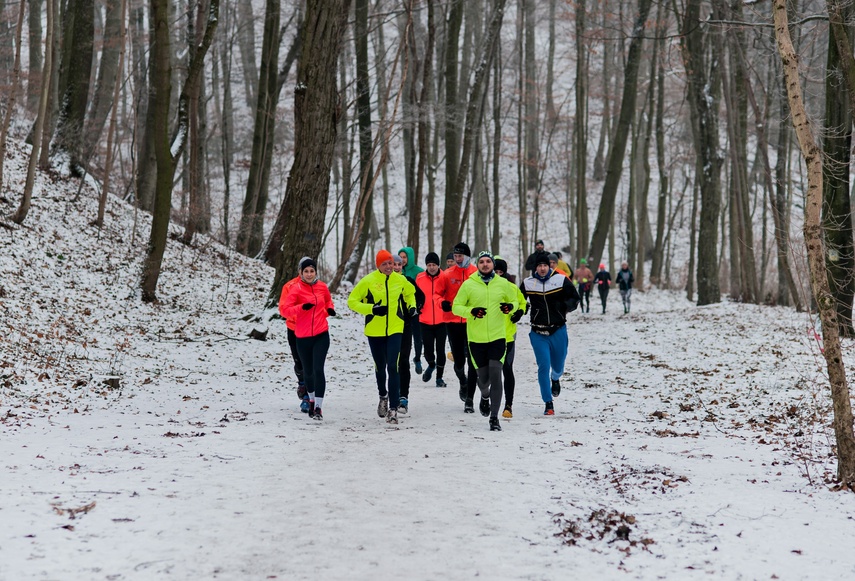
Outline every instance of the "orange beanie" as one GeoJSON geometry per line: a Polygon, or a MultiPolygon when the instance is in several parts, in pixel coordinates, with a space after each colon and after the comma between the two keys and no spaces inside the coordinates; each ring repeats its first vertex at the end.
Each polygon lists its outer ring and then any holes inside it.
{"type": "Polygon", "coordinates": [[[376,266],[379,268],[382,263],[393,259],[392,254],[388,250],[382,249],[377,252],[376,259],[375,258],[376,266]]]}

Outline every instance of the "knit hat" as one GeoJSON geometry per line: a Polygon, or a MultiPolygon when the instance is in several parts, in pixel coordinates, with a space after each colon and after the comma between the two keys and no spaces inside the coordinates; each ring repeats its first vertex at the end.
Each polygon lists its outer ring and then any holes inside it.
{"type": "Polygon", "coordinates": [[[393,262],[396,264],[403,264],[403,258],[399,255],[393,255],[393,262]]]}
{"type": "Polygon", "coordinates": [[[425,264],[434,264],[438,265],[440,264],[439,257],[435,252],[430,252],[426,255],[425,260],[425,264]]]}
{"type": "Polygon", "coordinates": [[[580,260],[580,264],[585,265],[587,264],[587,260],[583,258],[581,259],[580,260]]]}
{"type": "Polygon", "coordinates": [[[381,264],[389,260],[393,260],[393,256],[388,250],[382,249],[377,252],[375,260],[376,266],[379,268],[381,264]]]}
{"type": "Polygon", "coordinates": [[[499,270],[503,272],[507,272],[508,268],[507,262],[503,259],[494,257],[494,269],[499,270]]]}
{"type": "Polygon", "coordinates": [[[558,260],[558,256],[554,253],[549,253],[548,256],[548,260],[557,262],[558,260]]]}
{"type": "Polygon", "coordinates": [[[300,271],[302,274],[302,271],[309,267],[315,268],[317,271],[317,266],[316,261],[310,258],[306,257],[300,261],[300,271]]]}
{"type": "Polygon", "coordinates": [[[303,256],[298,263],[298,273],[303,271],[303,262],[309,260],[313,260],[308,256],[303,256]]]}
{"type": "Polygon", "coordinates": [[[453,254],[453,252],[449,252],[446,256],[446,260],[452,260],[454,259],[453,254]]]}
{"type": "Polygon", "coordinates": [[[480,260],[482,257],[486,257],[490,259],[492,261],[494,261],[494,258],[491,252],[487,251],[483,251],[479,253],[477,258],[480,260]]]}
{"type": "Polygon", "coordinates": [[[549,255],[544,252],[537,252],[534,259],[535,266],[543,264],[549,265],[549,255]]]}
{"type": "Polygon", "coordinates": [[[601,263],[600,265],[599,263],[599,269],[603,270],[607,269],[606,268],[605,264],[601,263]]]}
{"type": "Polygon", "coordinates": [[[463,242],[459,242],[454,246],[453,253],[460,254],[467,256],[471,256],[471,252],[470,248],[467,244],[463,242]]]}
{"type": "Polygon", "coordinates": [[[544,245],[544,241],[541,239],[540,239],[536,241],[535,245],[544,245]]]}

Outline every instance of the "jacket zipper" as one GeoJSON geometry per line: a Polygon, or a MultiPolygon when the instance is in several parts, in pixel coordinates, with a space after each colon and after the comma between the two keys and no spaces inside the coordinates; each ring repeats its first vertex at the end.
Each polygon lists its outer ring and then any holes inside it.
{"type": "Polygon", "coordinates": [[[389,335],[389,325],[390,311],[391,303],[389,293],[389,275],[384,275],[386,276],[385,280],[385,284],[387,303],[387,310],[385,328],[385,334],[387,338],[389,335]]]}

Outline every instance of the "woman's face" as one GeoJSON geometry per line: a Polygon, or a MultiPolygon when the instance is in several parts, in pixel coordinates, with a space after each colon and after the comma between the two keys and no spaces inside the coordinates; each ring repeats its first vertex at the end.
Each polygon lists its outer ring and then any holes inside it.
{"type": "Polygon", "coordinates": [[[301,274],[304,281],[308,283],[312,283],[316,279],[317,275],[316,269],[312,266],[308,266],[302,270],[301,274]]]}

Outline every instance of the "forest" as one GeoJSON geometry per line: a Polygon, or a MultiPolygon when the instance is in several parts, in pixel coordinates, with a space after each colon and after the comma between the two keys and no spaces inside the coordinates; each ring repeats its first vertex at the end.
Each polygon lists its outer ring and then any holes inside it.
{"type": "MultiPolygon", "coordinates": [[[[2,89],[0,168],[1,195],[17,208],[1,221],[7,231],[27,223],[37,171],[96,185],[101,197],[93,225],[105,226],[108,204],[127,203],[152,216],[139,284],[139,300],[155,302],[167,244],[200,245],[210,240],[277,269],[267,297],[271,305],[301,256],[314,256],[334,291],[365,273],[377,248],[413,247],[418,258],[432,250],[444,255],[459,239],[507,258],[517,272],[538,238],[576,264],[582,257],[611,266],[629,260],[639,288],[679,288],[700,306],[730,300],[819,310],[833,392],[849,401],[841,363],[832,371],[837,336],[851,337],[855,290],[850,171],[855,85],[853,6],[849,1],[622,0],[293,0],[0,0],[0,85],[2,89]],[[23,184],[5,177],[2,164],[11,141],[29,144],[29,163],[23,184]]],[[[850,411],[834,408],[842,417],[837,436],[849,431],[847,481],[855,480],[855,442],[850,411]]]]}

